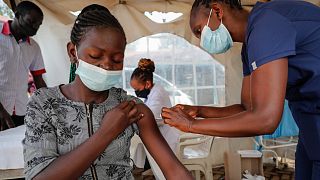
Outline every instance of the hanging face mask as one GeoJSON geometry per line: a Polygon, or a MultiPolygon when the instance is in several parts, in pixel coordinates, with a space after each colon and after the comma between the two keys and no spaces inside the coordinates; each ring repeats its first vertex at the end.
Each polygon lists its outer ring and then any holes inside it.
{"type": "Polygon", "coordinates": [[[78,59],[79,63],[79,64],[75,73],[78,75],[85,86],[94,91],[104,91],[109,89],[113,87],[117,87],[119,86],[122,75],[122,70],[116,71],[112,71],[106,70],[96,66],[90,64],[78,58],[77,51],[76,49],[76,58],[78,59]]]}
{"type": "Polygon", "coordinates": [[[211,8],[207,24],[203,29],[201,35],[200,46],[208,52],[212,54],[218,54],[223,53],[230,49],[232,47],[233,43],[232,38],[229,32],[225,26],[223,25],[222,20],[218,28],[214,31],[212,31],[208,25],[211,17],[212,11],[212,9],[211,8]]]}
{"type": "Polygon", "coordinates": [[[138,91],[140,90],[136,90],[135,93],[137,97],[144,98],[146,99],[150,93],[150,89],[143,88],[145,89],[138,91]]]}

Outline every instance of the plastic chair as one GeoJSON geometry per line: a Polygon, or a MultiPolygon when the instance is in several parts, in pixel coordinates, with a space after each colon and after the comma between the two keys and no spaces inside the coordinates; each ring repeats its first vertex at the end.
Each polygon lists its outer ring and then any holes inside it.
{"type": "Polygon", "coordinates": [[[214,137],[196,134],[185,133],[180,136],[180,142],[178,146],[177,156],[184,166],[190,171],[195,172],[195,176],[196,180],[200,180],[200,172],[203,172],[204,175],[206,180],[211,180],[213,179],[212,168],[212,161],[213,141],[214,137]]]}

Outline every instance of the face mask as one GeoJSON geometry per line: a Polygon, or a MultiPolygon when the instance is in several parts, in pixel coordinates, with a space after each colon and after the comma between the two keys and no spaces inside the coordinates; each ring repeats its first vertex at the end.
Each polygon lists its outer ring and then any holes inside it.
{"type": "Polygon", "coordinates": [[[220,26],[214,31],[212,31],[208,25],[212,13],[212,9],[211,9],[207,24],[203,29],[201,35],[200,46],[208,52],[212,54],[216,54],[223,53],[230,49],[232,47],[233,43],[232,38],[226,27],[223,24],[221,19],[221,21],[220,26]]]}
{"type": "Polygon", "coordinates": [[[135,91],[136,96],[141,98],[145,98],[146,99],[150,93],[150,89],[146,89],[145,87],[145,89],[138,91],[139,90],[135,91]]]}
{"type": "Polygon", "coordinates": [[[76,58],[78,59],[79,63],[79,64],[75,73],[79,76],[84,85],[93,91],[104,91],[110,89],[110,88],[119,86],[122,75],[122,70],[116,71],[109,71],[96,66],[90,64],[78,58],[77,52],[76,54],[76,58]]]}

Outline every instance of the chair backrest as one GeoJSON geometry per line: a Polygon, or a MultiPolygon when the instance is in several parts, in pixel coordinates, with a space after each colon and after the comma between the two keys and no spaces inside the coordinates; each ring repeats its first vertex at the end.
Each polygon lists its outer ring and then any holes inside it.
{"type": "Polygon", "coordinates": [[[178,156],[180,160],[186,159],[203,158],[209,156],[212,149],[213,141],[213,137],[211,136],[202,135],[198,134],[185,133],[180,136],[180,140],[178,146],[177,156],[178,156]]]}

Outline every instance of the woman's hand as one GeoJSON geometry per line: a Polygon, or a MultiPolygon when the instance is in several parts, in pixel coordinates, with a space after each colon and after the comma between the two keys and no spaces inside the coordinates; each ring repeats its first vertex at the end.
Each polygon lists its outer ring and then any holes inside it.
{"type": "Polygon", "coordinates": [[[102,123],[100,129],[103,129],[106,134],[110,135],[110,130],[112,135],[114,135],[114,138],[119,134],[126,128],[131,124],[137,121],[143,117],[143,113],[140,112],[137,107],[134,101],[124,101],[106,113],[102,121],[102,123]]]}
{"type": "MultiPolygon", "coordinates": [[[[0,110],[0,131],[4,130],[6,127],[10,128],[14,128],[15,126],[12,120],[10,115],[9,114],[5,109],[1,107],[0,110]]],[[[0,106],[2,106],[1,103],[0,106]]]]}
{"type": "Polygon", "coordinates": [[[173,107],[179,108],[181,109],[192,117],[195,118],[199,116],[199,110],[198,106],[193,106],[181,104],[177,104],[177,105],[173,107]]]}
{"type": "Polygon", "coordinates": [[[162,117],[163,118],[165,123],[178,129],[185,132],[190,132],[192,125],[195,120],[192,116],[180,108],[175,106],[176,107],[168,108],[163,108],[161,113],[162,117]]]}

